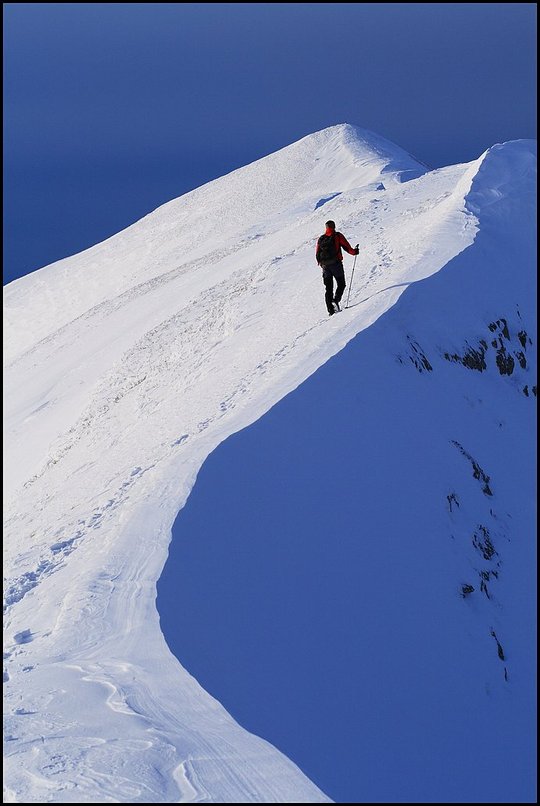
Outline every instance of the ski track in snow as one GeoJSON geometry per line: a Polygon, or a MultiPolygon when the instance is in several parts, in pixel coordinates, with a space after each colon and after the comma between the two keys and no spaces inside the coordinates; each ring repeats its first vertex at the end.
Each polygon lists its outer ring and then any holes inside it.
{"type": "MultiPolygon", "coordinates": [[[[309,186],[287,191],[275,206],[283,211],[242,232],[203,238],[186,254],[184,236],[171,244],[177,222],[175,202],[153,213],[152,223],[167,249],[162,256],[147,233],[149,216],[142,223],[147,275],[80,311],[74,302],[74,318],[22,341],[15,324],[8,348],[6,421],[7,469],[5,513],[6,558],[4,679],[6,692],[6,799],[19,802],[312,802],[329,800],[274,748],[240,728],[172,657],[161,635],[154,605],[155,585],[166,556],[172,521],[185,501],[205,457],[225,437],[255,420],[388,309],[408,286],[434,273],[475,240],[476,221],[463,202],[482,161],[431,171],[402,184],[380,164],[365,183],[365,167],[339,127],[320,145],[320,159],[332,166],[309,186]],[[349,308],[331,319],[326,316],[320,272],[314,261],[315,238],[330,215],[351,242],[360,244],[349,308]],[[332,178],[346,174],[349,182],[340,189],[332,178]]],[[[7,314],[18,320],[27,283],[45,283],[52,267],[7,288],[7,314]]],[[[137,225],[93,250],[126,248],[137,225]]],[[[69,287],[69,266],[89,257],[85,252],[57,265],[69,287]]],[[[232,174],[217,182],[230,181],[230,194],[243,194],[241,181],[232,174]]],[[[349,279],[353,258],[346,257],[346,274],[349,279]]],[[[129,278],[129,258],[120,268],[129,278]]],[[[209,205],[206,217],[217,216],[209,205]]]]}

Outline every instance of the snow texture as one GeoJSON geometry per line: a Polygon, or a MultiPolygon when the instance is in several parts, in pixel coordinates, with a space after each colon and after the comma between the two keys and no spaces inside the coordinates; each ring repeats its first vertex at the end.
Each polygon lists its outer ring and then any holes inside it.
{"type": "MultiPolygon", "coordinates": [[[[530,580],[533,460],[529,449],[536,395],[533,219],[535,154],[530,140],[494,146],[474,162],[431,171],[394,145],[373,134],[345,124],[326,129],[175,200],[101,244],[11,283],[5,290],[5,799],[10,802],[327,802],[331,799],[274,746],[246,731],[182,667],[164,642],[155,605],[156,584],[166,560],[173,521],[186,501],[205,458],[226,438],[257,420],[358,335],[378,334],[380,353],[413,370],[423,384],[440,372],[463,390],[462,378],[490,376],[490,397],[477,434],[455,414],[440,463],[448,470],[441,482],[456,545],[471,540],[468,550],[456,548],[456,604],[475,607],[474,625],[496,655],[500,684],[521,715],[530,690],[529,630],[518,626],[533,597],[518,597],[520,572],[530,580]],[[329,216],[360,250],[348,310],[328,318],[319,271],[314,260],[315,240],[329,216]],[[454,266],[455,328],[439,328],[447,299],[421,295],[425,281],[444,267],[449,287],[454,266]],[[511,422],[505,442],[492,440],[500,406],[511,422]],[[398,345],[396,326],[384,327],[394,309],[405,325],[398,345]],[[472,481],[460,499],[464,476],[472,481]],[[473,485],[481,503],[472,505],[473,485]]],[[[369,401],[372,418],[380,403],[375,394],[369,401]]],[[[476,389],[467,404],[479,406],[476,389]]],[[[424,563],[438,562],[428,550],[424,563]]]]}

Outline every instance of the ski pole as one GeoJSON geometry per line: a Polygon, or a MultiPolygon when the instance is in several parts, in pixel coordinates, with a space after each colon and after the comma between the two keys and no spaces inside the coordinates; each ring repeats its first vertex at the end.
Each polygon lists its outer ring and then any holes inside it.
{"type": "MultiPolygon", "coordinates": [[[[347,300],[345,307],[347,309],[353,280],[354,272],[356,261],[357,256],[356,254],[354,260],[353,264],[353,268],[351,276],[351,281],[350,281],[348,293],[347,300]]],[[[357,249],[359,248],[359,244],[357,244],[355,248],[357,249]]]]}

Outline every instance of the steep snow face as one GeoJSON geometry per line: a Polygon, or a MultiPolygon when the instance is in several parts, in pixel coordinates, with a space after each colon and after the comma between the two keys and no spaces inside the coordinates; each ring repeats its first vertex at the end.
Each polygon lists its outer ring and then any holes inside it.
{"type": "Polygon", "coordinates": [[[474,180],[465,204],[479,215],[476,242],[434,275],[410,288],[388,311],[256,423],[222,443],[205,462],[191,496],[177,518],[168,560],[158,583],[158,607],[165,639],[187,668],[246,728],[277,745],[338,803],[535,802],[535,497],[536,355],[534,178],[530,153],[519,143],[491,149],[474,180]]]}
{"type": "Polygon", "coordinates": [[[407,287],[433,274],[475,242],[480,210],[497,199],[521,198],[520,174],[529,175],[531,156],[528,144],[505,146],[472,163],[429,172],[397,147],[347,125],[324,130],[170,203],[103,244],[12,283],[5,290],[6,334],[6,398],[5,597],[7,646],[4,676],[7,706],[6,799],[31,802],[165,802],[206,800],[217,802],[317,802],[329,799],[274,747],[241,729],[177,662],[163,640],[155,607],[155,585],[165,561],[172,521],[185,502],[203,460],[224,438],[255,420],[393,306],[407,287]],[[319,272],[314,260],[315,240],[328,216],[361,249],[348,311],[328,319],[319,272]],[[486,179],[470,205],[465,201],[473,180],[486,170],[486,179]]]}

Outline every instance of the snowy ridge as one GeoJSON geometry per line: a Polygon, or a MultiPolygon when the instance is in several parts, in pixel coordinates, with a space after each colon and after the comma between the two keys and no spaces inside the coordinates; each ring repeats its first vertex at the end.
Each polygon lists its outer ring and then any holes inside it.
{"type": "MultiPolygon", "coordinates": [[[[298,216],[312,211],[320,200],[356,186],[364,187],[376,181],[380,174],[391,169],[399,179],[400,173],[422,172],[426,169],[396,146],[371,133],[343,124],[308,136],[290,146],[169,202],[122,232],[72,258],[62,260],[11,283],[6,293],[8,320],[6,356],[25,350],[32,344],[100,304],[118,298],[124,293],[144,293],[151,289],[145,284],[174,282],[180,274],[207,267],[244,248],[261,236],[257,229],[259,223],[265,235],[272,231],[278,232],[298,216]],[[40,314],[34,319],[27,317],[30,311],[40,314]]],[[[212,275],[202,287],[216,282],[212,275]]]]}
{"type": "Polygon", "coordinates": [[[108,241],[11,284],[6,288],[6,405],[5,594],[8,800],[19,802],[320,802],[330,800],[274,747],[246,732],[184,671],[163,640],[154,603],[156,582],[166,559],[171,524],[189,494],[203,460],[224,438],[258,418],[394,304],[407,287],[433,274],[474,243],[482,211],[496,200],[522,194],[521,178],[530,176],[532,160],[528,142],[497,146],[472,163],[429,172],[395,146],[345,124],[319,132],[166,205],[108,241]],[[325,315],[319,271],[314,262],[314,240],[329,216],[360,250],[349,310],[329,320],[325,315]]]}

